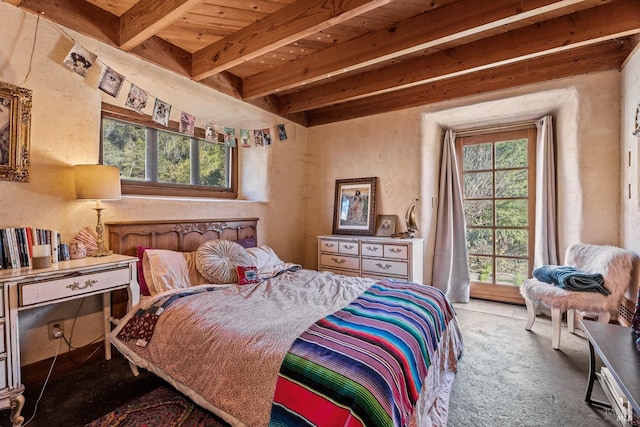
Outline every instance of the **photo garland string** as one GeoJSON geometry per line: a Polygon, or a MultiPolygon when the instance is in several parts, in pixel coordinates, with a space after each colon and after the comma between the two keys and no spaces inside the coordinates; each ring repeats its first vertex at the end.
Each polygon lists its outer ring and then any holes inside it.
{"type": "MultiPolygon", "coordinates": [[[[150,98],[155,99],[153,107],[152,120],[166,127],[169,123],[169,117],[172,109],[172,105],[150,94],[100,60],[98,56],[86,49],[62,30],[59,26],[55,25],[65,36],[75,43],[63,61],[63,65],[85,78],[96,62],[102,63],[103,69],[98,84],[98,88],[112,97],[117,98],[126,81],[130,83],[130,88],[125,102],[125,106],[141,114],[145,114],[144,111],[149,102],[150,98]]],[[[274,136],[280,141],[288,140],[287,130],[284,123],[269,127],[257,129],[239,129],[240,139],[237,138],[236,128],[216,124],[208,121],[205,126],[205,140],[216,143],[223,143],[230,147],[241,146],[245,148],[250,148],[252,138],[255,147],[271,146],[274,136]]],[[[180,117],[178,132],[190,136],[194,136],[196,118],[192,115],[179,109],[180,117]]]]}

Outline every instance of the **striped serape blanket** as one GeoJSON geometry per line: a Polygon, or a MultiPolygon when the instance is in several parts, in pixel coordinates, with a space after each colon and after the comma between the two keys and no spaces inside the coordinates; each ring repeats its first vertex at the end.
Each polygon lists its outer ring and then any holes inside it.
{"type": "Polygon", "coordinates": [[[407,425],[443,333],[454,316],[453,309],[443,293],[434,287],[410,283],[382,280],[375,284],[344,308],[316,322],[296,339],[283,361],[280,370],[271,411],[270,426],[403,426],[407,425]]]}

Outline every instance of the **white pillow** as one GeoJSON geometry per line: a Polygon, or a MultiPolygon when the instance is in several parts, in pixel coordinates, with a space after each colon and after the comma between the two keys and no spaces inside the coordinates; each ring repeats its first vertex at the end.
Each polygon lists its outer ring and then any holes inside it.
{"type": "Polygon", "coordinates": [[[246,251],[254,261],[254,265],[256,265],[258,270],[258,275],[262,278],[268,278],[272,277],[281,271],[295,267],[299,268],[300,265],[282,261],[277,255],[273,249],[267,246],[261,246],[259,247],[247,248],[246,251]]]}
{"type": "Polygon", "coordinates": [[[204,278],[198,274],[194,268],[190,268],[190,264],[193,265],[194,252],[181,252],[159,249],[148,249],[144,251],[143,260],[143,268],[145,279],[151,295],[155,295],[170,289],[186,288],[190,286],[205,283],[204,278]]]}
{"type": "Polygon", "coordinates": [[[226,283],[238,283],[237,266],[253,266],[253,260],[242,246],[232,241],[224,240],[211,240],[204,243],[197,249],[195,259],[195,264],[198,271],[208,282],[213,284],[226,283]]]}
{"type": "Polygon", "coordinates": [[[258,272],[263,269],[268,269],[276,265],[282,264],[283,262],[277,255],[273,249],[265,245],[257,247],[247,248],[246,251],[254,260],[254,265],[258,268],[258,272]]]}

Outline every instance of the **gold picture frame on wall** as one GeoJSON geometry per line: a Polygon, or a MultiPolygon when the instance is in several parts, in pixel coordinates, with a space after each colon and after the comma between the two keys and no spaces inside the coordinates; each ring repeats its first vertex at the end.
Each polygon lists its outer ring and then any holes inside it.
{"type": "Polygon", "coordinates": [[[365,178],[336,180],[333,226],[333,234],[360,235],[373,235],[375,222],[375,215],[376,177],[365,178]]]}
{"type": "Polygon", "coordinates": [[[0,82],[0,180],[22,182],[29,182],[30,155],[29,151],[32,98],[31,90],[0,82]]]}

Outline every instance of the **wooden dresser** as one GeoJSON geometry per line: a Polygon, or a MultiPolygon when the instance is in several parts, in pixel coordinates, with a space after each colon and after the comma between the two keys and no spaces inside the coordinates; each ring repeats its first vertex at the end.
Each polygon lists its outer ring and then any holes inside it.
{"type": "Polygon", "coordinates": [[[318,271],[330,271],[344,275],[365,277],[377,279],[388,278],[423,284],[423,238],[399,239],[382,237],[331,235],[318,236],[318,271]]]}

